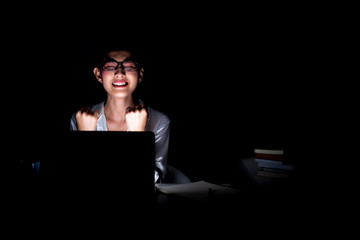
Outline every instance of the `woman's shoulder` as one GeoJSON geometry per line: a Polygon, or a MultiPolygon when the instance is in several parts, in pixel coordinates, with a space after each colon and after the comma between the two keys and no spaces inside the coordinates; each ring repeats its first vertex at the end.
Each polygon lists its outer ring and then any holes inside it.
{"type": "Polygon", "coordinates": [[[159,126],[165,126],[170,124],[170,119],[167,114],[166,114],[163,112],[148,106],[147,105],[148,117],[148,122],[150,125],[159,126]]]}
{"type": "Polygon", "coordinates": [[[104,105],[104,102],[99,102],[101,103],[98,103],[88,106],[88,109],[92,111],[96,111],[94,110],[101,111],[99,110],[103,109],[104,105]]]}

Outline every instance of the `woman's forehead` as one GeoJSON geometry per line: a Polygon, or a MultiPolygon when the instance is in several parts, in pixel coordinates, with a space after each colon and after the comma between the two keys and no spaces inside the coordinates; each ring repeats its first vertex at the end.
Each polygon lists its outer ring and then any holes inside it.
{"type": "Polygon", "coordinates": [[[118,61],[122,61],[123,60],[131,57],[131,53],[129,51],[123,50],[118,50],[114,51],[110,51],[108,54],[108,57],[114,59],[118,61]]]}

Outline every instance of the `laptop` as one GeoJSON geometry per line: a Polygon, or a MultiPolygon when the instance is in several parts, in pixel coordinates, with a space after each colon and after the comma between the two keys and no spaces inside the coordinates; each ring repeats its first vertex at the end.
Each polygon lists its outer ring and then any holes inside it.
{"type": "Polygon", "coordinates": [[[85,203],[90,204],[96,208],[121,208],[125,206],[132,206],[138,208],[151,206],[154,204],[155,186],[154,182],[155,160],[155,138],[154,133],[149,131],[141,132],[97,131],[69,131],[61,135],[59,139],[55,141],[55,146],[51,147],[51,154],[46,154],[47,157],[42,160],[41,165],[40,177],[44,192],[49,191],[50,203],[52,200],[56,204],[81,207],[85,203]]]}

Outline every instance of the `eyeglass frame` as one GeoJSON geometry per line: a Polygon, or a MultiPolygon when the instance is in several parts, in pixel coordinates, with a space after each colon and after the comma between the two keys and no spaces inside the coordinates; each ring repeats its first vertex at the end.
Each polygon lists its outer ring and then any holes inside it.
{"type": "Polygon", "coordinates": [[[99,69],[103,71],[108,71],[112,72],[114,71],[118,71],[121,64],[121,69],[126,72],[130,72],[125,70],[123,63],[127,62],[131,62],[135,64],[136,69],[134,71],[140,72],[139,71],[139,63],[135,61],[130,58],[128,58],[122,61],[118,61],[112,58],[106,58],[98,67],[99,69]],[[104,65],[110,62],[117,63],[117,67],[116,65],[115,70],[108,70],[104,69],[104,65]]]}

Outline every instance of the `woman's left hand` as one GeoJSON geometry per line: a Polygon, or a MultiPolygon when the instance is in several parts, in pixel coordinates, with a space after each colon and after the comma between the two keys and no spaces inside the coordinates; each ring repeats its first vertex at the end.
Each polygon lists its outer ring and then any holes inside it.
{"type": "Polygon", "coordinates": [[[126,113],[126,122],[128,131],[145,131],[146,127],[147,119],[148,114],[145,105],[142,103],[139,104],[134,107],[128,107],[126,113]]]}

